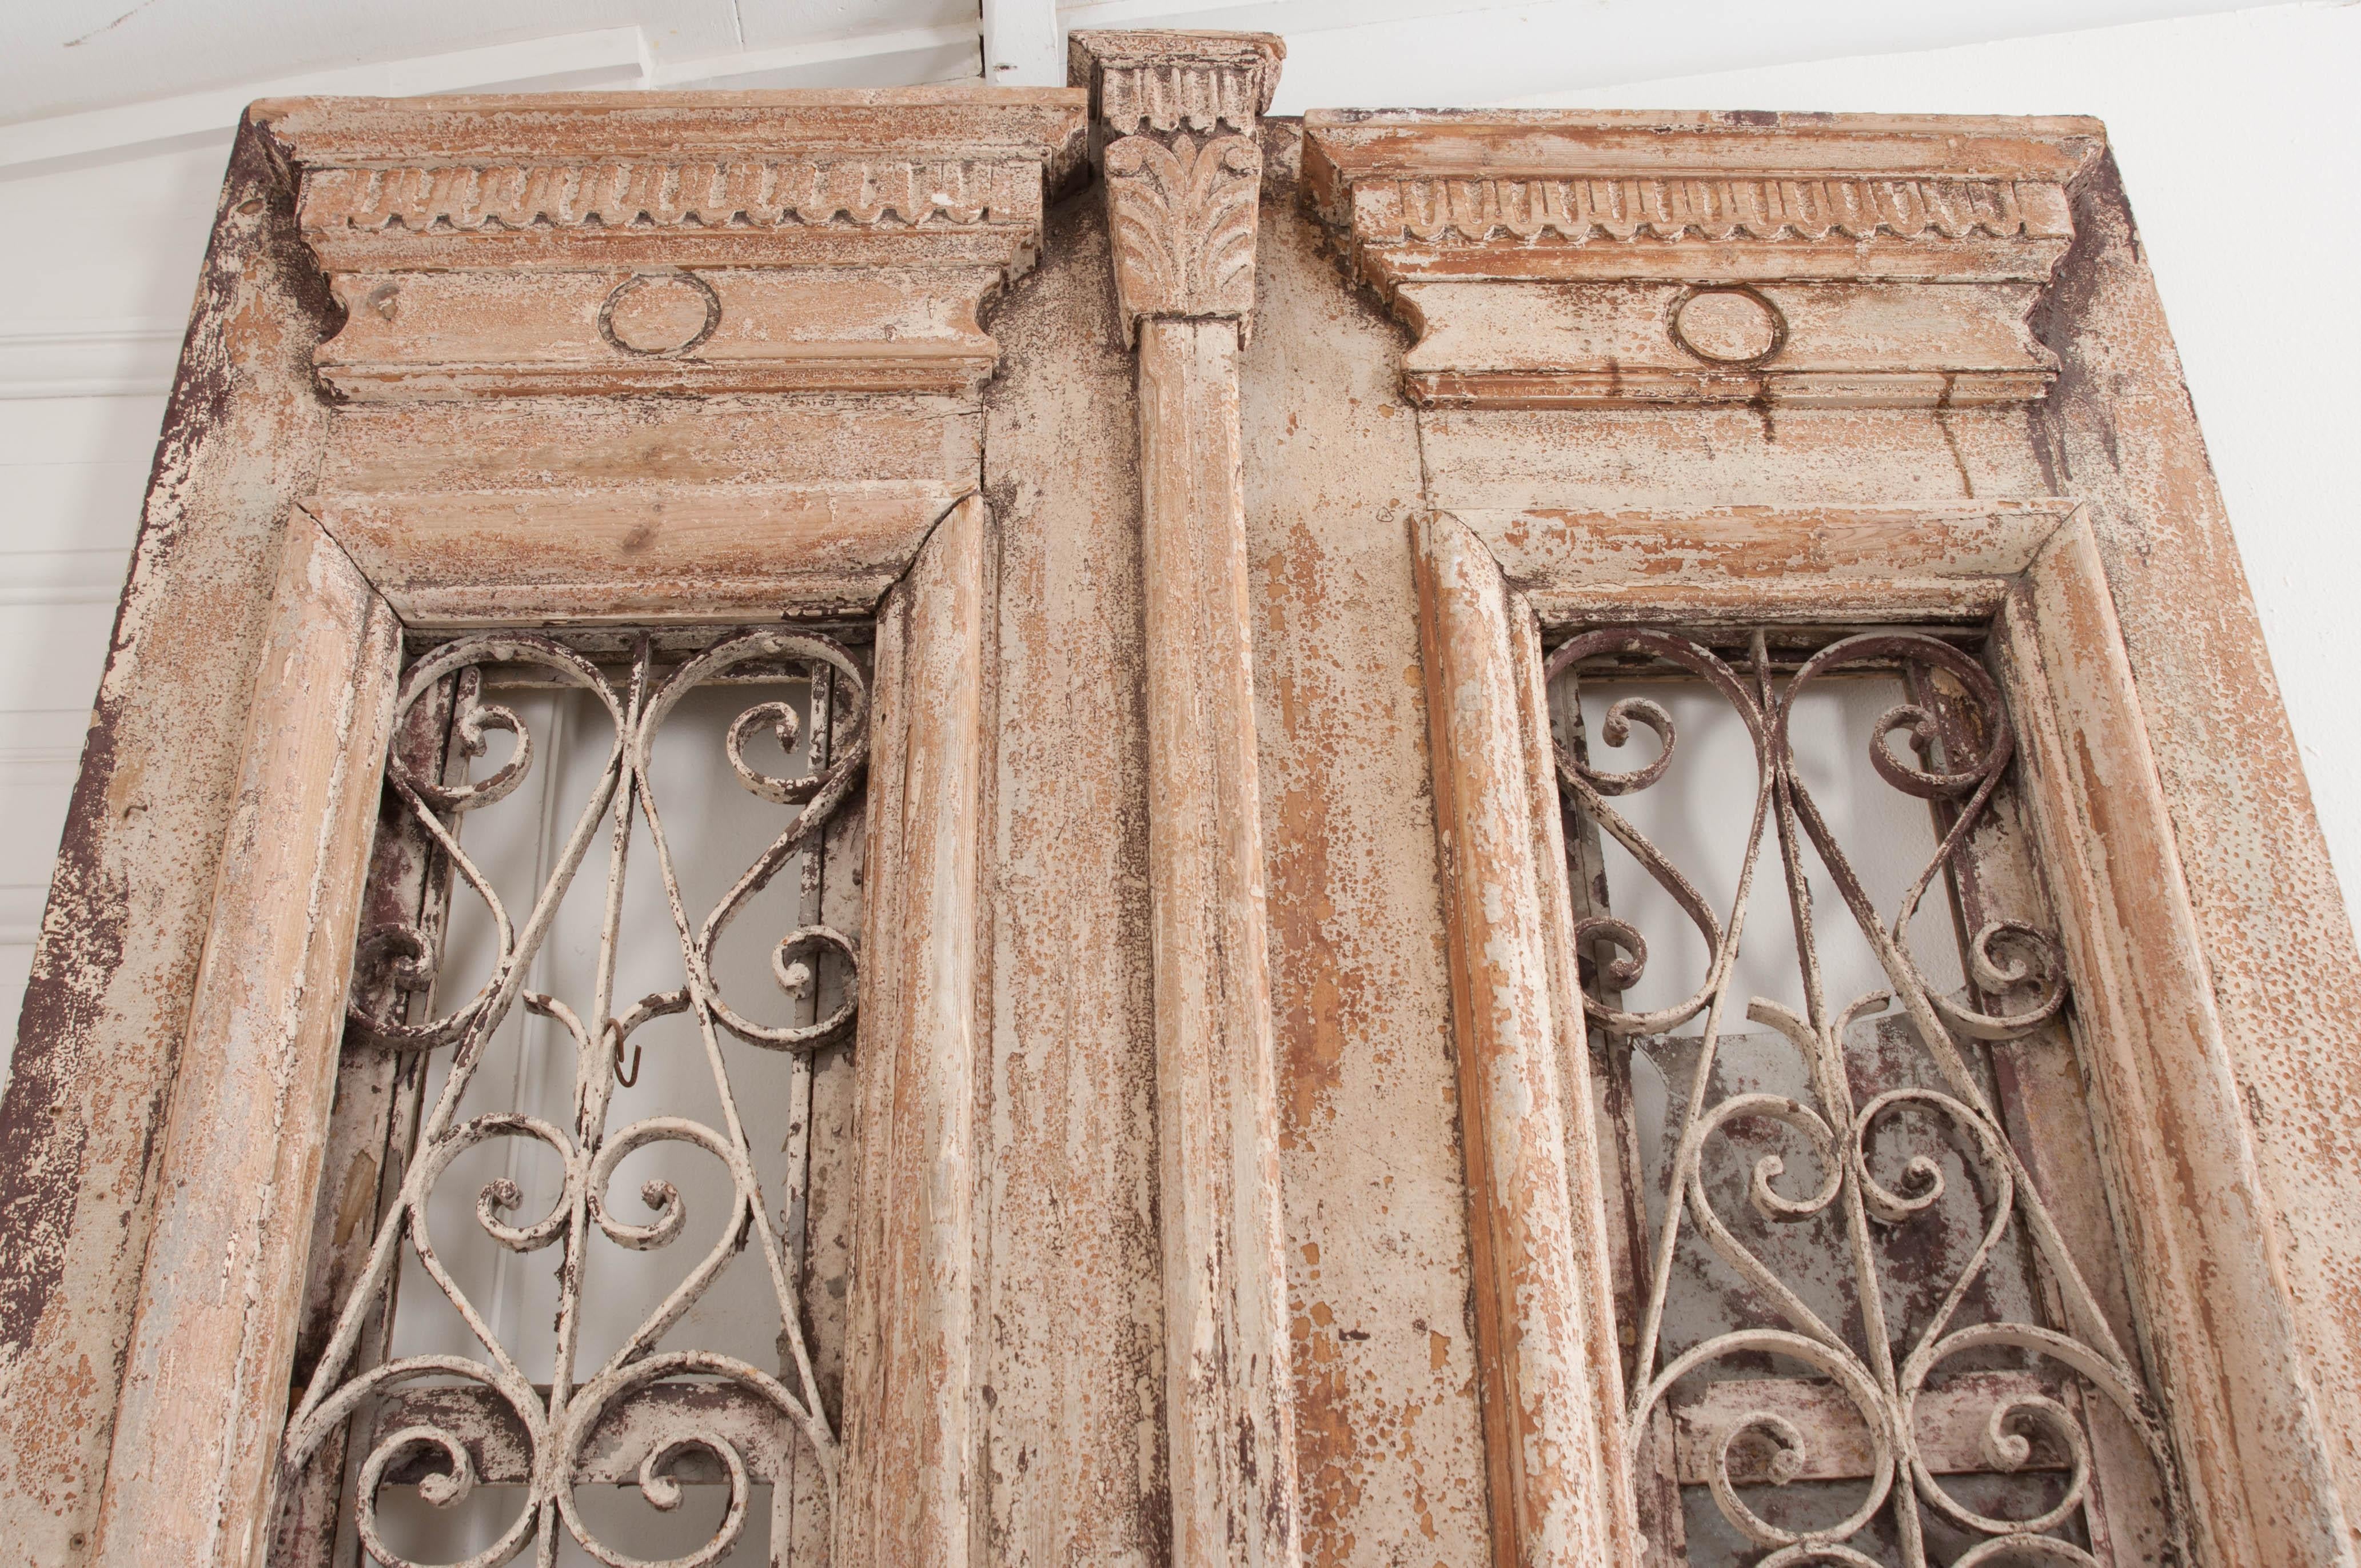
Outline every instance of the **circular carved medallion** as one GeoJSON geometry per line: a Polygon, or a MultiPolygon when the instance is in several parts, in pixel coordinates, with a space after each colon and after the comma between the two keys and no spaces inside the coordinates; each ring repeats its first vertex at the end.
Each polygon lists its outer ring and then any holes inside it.
{"type": "Polygon", "coordinates": [[[601,337],[623,353],[645,356],[680,356],[692,352],[708,339],[720,321],[721,305],[713,289],[696,274],[685,273],[636,274],[617,287],[602,304],[598,323],[601,337]]]}
{"type": "Polygon", "coordinates": [[[1739,285],[1694,289],[1675,303],[1670,323],[1674,341],[1692,356],[1717,365],[1741,367],[1758,365],[1775,356],[1786,342],[1786,322],[1775,305],[1757,291],[1739,285]]]}

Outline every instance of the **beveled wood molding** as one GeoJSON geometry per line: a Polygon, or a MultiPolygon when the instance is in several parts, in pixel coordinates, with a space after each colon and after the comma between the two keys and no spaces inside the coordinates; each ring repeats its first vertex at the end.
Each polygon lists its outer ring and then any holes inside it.
{"type": "Polygon", "coordinates": [[[973,400],[838,394],[719,398],[510,399],[342,405],[335,411],[316,486],[301,504],[348,551],[411,628],[453,630],[511,624],[522,592],[546,624],[699,623],[866,612],[909,565],[928,532],[976,483],[982,424],[973,400]]]}
{"type": "Polygon", "coordinates": [[[86,1562],[116,1420],[125,1358],[160,1200],[167,1118],[236,791],[255,672],[270,637],[270,602],[291,499],[316,461],[325,422],[306,363],[328,302],[294,233],[291,197],[250,126],[233,148],[157,456],[164,481],[148,490],[116,635],[98,686],[0,1111],[0,1533],[10,1565],[86,1562]]]}
{"type": "Polygon", "coordinates": [[[991,374],[998,351],[975,318],[985,295],[1029,266],[1040,245],[1044,186],[1082,154],[1083,97],[1071,90],[956,88],[789,93],[266,100],[249,111],[300,175],[300,230],[333,283],[347,321],[316,355],[323,380],[345,398],[366,400],[635,392],[893,391],[970,394],[991,374]]]}
{"type": "Polygon", "coordinates": [[[1984,620],[1996,612],[2040,549],[2077,508],[2070,499],[2037,499],[1883,505],[1797,504],[1585,510],[1572,508],[1455,509],[1450,514],[1482,540],[1507,579],[1547,625],[1815,621],[1847,610],[1872,618],[1984,620]]]}
{"type": "Polygon", "coordinates": [[[154,1238],[145,1260],[90,1562],[123,1567],[160,1562],[223,1565],[253,1562],[269,1532],[269,1489],[290,1395],[288,1374],[311,1236],[309,1222],[322,1177],[322,1143],[336,1078],[339,1037],[400,662],[400,626],[384,601],[316,524],[292,520],[274,587],[265,653],[255,674],[238,781],[170,1105],[154,1238]]]}
{"type": "Polygon", "coordinates": [[[1600,1160],[1548,724],[1538,619],[1472,531],[1449,515],[1432,515],[1411,525],[1442,866],[1467,1203],[1494,1568],[1640,1561],[1641,1545],[1630,1484],[1600,1160]]]}
{"type": "Polygon", "coordinates": [[[348,550],[410,627],[441,631],[507,624],[520,593],[531,593],[548,624],[719,624],[789,616],[866,613],[907,568],[930,532],[961,502],[950,485],[912,480],[872,487],[733,487],[687,495],[467,494],[323,495],[303,506],[348,550]]]}
{"type": "Polygon", "coordinates": [[[864,994],[856,1069],[861,1203],[856,1211],[832,1558],[851,1563],[975,1562],[971,1499],[983,1492],[975,1279],[990,1256],[976,1230],[977,1189],[983,1178],[976,1120],[990,916],[983,895],[992,709],[983,672],[991,655],[994,534],[981,498],[967,499],[936,530],[879,610],[865,854],[864,994]]]}
{"type": "Polygon", "coordinates": [[[2059,910],[2074,991],[2078,1038],[2141,1330],[2187,1493],[2196,1559],[2202,1563],[2351,1564],[2356,1533],[2336,1475],[2344,1436],[2325,1420],[2306,1365],[2301,1317],[2239,1088],[2232,1045],[2103,564],[2086,512],[2058,529],[2019,578],[1994,625],[1999,663],[2026,750],[2027,809],[2059,910]]]}
{"type": "Polygon", "coordinates": [[[1526,111],[1407,112],[1316,111],[1305,116],[1306,189],[1355,268],[1420,334],[1404,358],[1404,390],[1422,406],[1541,408],[1761,401],[1793,406],[1961,406],[2038,400],[2056,378],[2056,359],[2033,338],[2026,320],[2073,237],[2065,185],[2103,143],[2096,121],[1526,111]]]}

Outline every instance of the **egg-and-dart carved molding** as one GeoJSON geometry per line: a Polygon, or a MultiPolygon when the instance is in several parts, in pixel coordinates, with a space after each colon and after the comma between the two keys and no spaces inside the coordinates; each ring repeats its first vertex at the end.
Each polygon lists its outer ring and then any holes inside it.
{"type": "Polygon", "coordinates": [[[1284,52],[1283,42],[1271,34],[1180,33],[1146,29],[1114,31],[1081,30],[1068,36],[1071,79],[1093,86],[1094,117],[1104,137],[1143,133],[1249,131],[1269,106],[1284,52]]]}
{"type": "Polygon", "coordinates": [[[1758,241],[1893,238],[2068,237],[2072,232],[2062,189],[2034,181],[1930,180],[1911,178],[1788,179],[1570,178],[1565,179],[1437,178],[1371,181],[1353,188],[1355,231],[1364,242],[1550,238],[1566,243],[1751,239],[1758,241]]]}
{"type": "Polygon", "coordinates": [[[307,233],[335,230],[424,232],[635,226],[730,228],[846,224],[867,225],[1038,224],[1041,200],[1041,167],[1036,160],[788,159],[469,166],[319,170],[304,180],[301,223],[307,233]]]}

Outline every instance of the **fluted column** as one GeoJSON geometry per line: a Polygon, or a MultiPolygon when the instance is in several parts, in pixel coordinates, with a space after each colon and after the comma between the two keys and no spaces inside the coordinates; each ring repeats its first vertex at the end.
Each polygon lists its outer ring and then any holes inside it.
{"type": "Polygon", "coordinates": [[[1278,1127],[1239,440],[1237,356],[1252,313],[1260,158],[1254,124],[1275,82],[1281,46],[1264,34],[1077,33],[1071,40],[1073,79],[1093,88],[1093,139],[1104,177],[1123,331],[1137,345],[1149,773],[1149,835],[1170,1481],[1175,1564],[1296,1564],[1301,1555],[1277,1153],[1278,1127]]]}

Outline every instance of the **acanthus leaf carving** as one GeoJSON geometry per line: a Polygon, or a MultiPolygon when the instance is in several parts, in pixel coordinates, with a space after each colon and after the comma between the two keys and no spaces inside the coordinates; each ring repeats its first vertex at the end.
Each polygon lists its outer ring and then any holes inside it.
{"type": "Polygon", "coordinates": [[[1258,149],[1247,137],[1233,133],[1197,138],[1183,131],[1170,140],[1143,135],[1123,137],[1108,146],[1104,161],[1118,295],[1128,336],[1136,335],[1137,320],[1144,315],[1246,318],[1254,304],[1254,259],[1261,161],[1258,149]]]}
{"type": "Polygon", "coordinates": [[[1257,137],[1257,117],[1268,107],[1284,49],[1277,37],[1252,33],[1083,30],[1069,37],[1071,79],[1091,89],[1094,143],[1106,187],[1118,302],[1126,343],[1136,343],[1143,317],[1235,321],[1242,339],[1250,333],[1262,158],[1257,137]]]}

